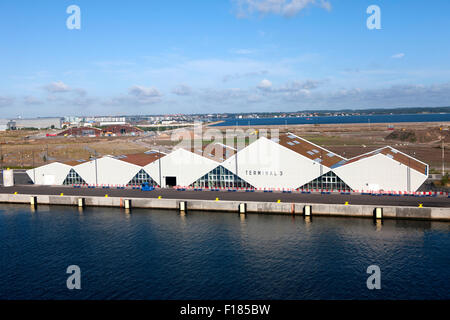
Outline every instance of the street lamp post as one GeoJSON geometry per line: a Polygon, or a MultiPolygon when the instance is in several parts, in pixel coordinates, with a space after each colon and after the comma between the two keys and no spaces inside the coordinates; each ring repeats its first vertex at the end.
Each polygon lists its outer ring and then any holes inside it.
{"type": "Polygon", "coordinates": [[[2,143],[0,143],[0,169],[3,170],[3,152],[2,143]]]}
{"type": "Polygon", "coordinates": [[[97,157],[95,157],[95,171],[96,185],[98,185],[98,180],[97,165],[97,157]]]}
{"type": "Polygon", "coordinates": [[[407,177],[407,188],[408,192],[411,192],[411,173],[410,162],[411,158],[412,157],[408,156],[408,160],[407,177]]]}
{"type": "MultiPolygon", "coordinates": [[[[160,154],[158,155],[159,159],[158,157],[159,171],[159,184],[160,188],[162,188],[162,184],[161,169],[161,156],[160,154]]],[[[161,153],[160,147],[158,150],[159,153],[161,153]]]]}
{"type": "Polygon", "coordinates": [[[441,147],[442,151],[442,175],[444,178],[445,172],[445,160],[444,162],[445,154],[445,149],[444,140],[445,136],[443,134],[442,136],[442,149],[441,147]]]}
{"type": "Polygon", "coordinates": [[[320,176],[321,188],[321,192],[323,192],[323,171],[322,160],[323,162],[322,157],[322,152],[323,152],[321,149],[320,160],[320,176]]]}
{"type": "MultiPolygon", "coordinates": [[[[94,158],[95,174],[95,181],[97,187],[98,184],[98,178],[97,163],[97,153],[95,149],[94,151],[94,158]]],[[[92,159],[92,155],[90,158],[92,159]]]]}
{"type": "Polygon", "coordinates": [[[238,153],[237,155],[238,151],[238,147],[237,138],[236,140],[235,161],[235,170],[236,168],[235,177],[235,188],[237,187],[238,171],[238,153]]]}

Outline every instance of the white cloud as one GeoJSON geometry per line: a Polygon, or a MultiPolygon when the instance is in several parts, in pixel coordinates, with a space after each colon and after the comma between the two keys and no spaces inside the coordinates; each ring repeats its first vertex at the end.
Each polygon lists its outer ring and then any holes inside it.
{"type": "Polygon", "coordinates": [[[315,5],[320,7],[329,11],[331,10],[331,3],[326,0],[235,0],[234,2],[236,3],[238,12],[237,13],[237,17],[244,17],[250,15],[254,13],[265,14],[272,14],[281,15],[286,17],[290,17],[294,16],[304,9],[311,5],[315,5]]]}
{"type": "Polygon", "coordinates": [[[57,97],[51,97],[55,95],[66,94],[73,94],[80,97],[85,97],[87,94],[86,90],[79,88],[73,88],[61,81],[57,81],[44,86],[43,87],[44,90],[48,92],[49,96],[48,99],[52,100],[57,100],[57,97]]]}
{"type": "Polygon", "coordinates": [[[159,90],[153,87],[149,87],[147,88],[142,86],[134,85],[136,86],[132,86],[129,90],[129,94],[134,96],[140,99],[144,99],[161,97],[162,95],[159,90]]]}
{"type": "Polygon", "coordinates": [[[284,95],[288,95],[309,94],[311,90],[317,89],[321,85],[327,81],[325,80],[314,80],[296,81],[292,81],[288,82],[281,86],[277,87],[273,87],[271,81],[264,79],[258,84],[257,89],[267,92],[276,93],[283,93],[284,95]]]}
{"type": "Polygon", "coordinates": [[[176,95],[181,96],[187,96],[191,94],[192,92],[192,90],[190,86],[183,84],[181,84],[174,88],[173,89],[171,92],[176,95]]]}
{"type": "Polygon", "coordinates": [[[268,79],[264,79],[258,84],[257,88],[262,90],[267,91],[271,89],[272,88],[272,84],[271,81],[267,80],[268,79]]]}
{"type": "Polygon", "coordinates": [[[399,54],[395,54],[391,56],[391,58],[396,59],[400,59],[405,57],[405,54],[403,53],[397,53],[399,54]]]}
{"type": "Polygon", "coordinates": [[[154,104],[161,101],[162,94],[157,88],[153,87],[147,87],[135,85],[128,89],[128,95],[124,95],[116,97],[113,97],[102,102],[103,105],[110,106],[118,106],[126,108],[130,108],[141,105],[141,106],[154,104]]]}
{"type": "Polygon", "coordinates": [[[304,95],[301,100],[296,100],[294,96],[285,96],[286,100],[291,101],[291,105],[308,106],[309,109],[314,108],[327,108],[331,109],[348,108],[356,109],[369,108],[400,107],[431,107],[447,105],[450,100],[450,83],[428,85],[415,84],[395,85],[376,89],[348,88],[326,92],[316,92],[309,95],[304,95]]]}
{"type": "Polygon", "coordinates": [[[231,80],[235,80],[252,77],[265,75],[269,73],[267,70],[262,70],[260,71],[255,71],[243,73],[239,73],[229,74],[225,75],[222,80],[223,82],[227,82],[231,80]]]}
{"type": "Polygon", "coordinates": [[[42,87],[47,93],[46,100],[29,95],[24,97],[23,102],[25,106],[38,105],[44,104],[44,101],[54,106],[60,106],[69,108],[78,107],[87,107],[92,105],[99,100],[92,97],[88,97],[86,90],[81,88],[74,88],[61,81],[56,81],[42,87]]]}
{"type": "Polygon", "coordinates": [[[56,81],[58,82],[54,82],[45,86],[44,85],[44,89],[51,93],[61,93],[68,92],[71,90],[70,87],[61,81],[56,81]]]}
{"type": "Polygon", "coordinates": [[[323,80],[306,80],[304,81],[292,81],[288,83],[278,90],[281,91],[288,91],[307,90],[311,90],[316,89],[322,84],[327,81],[323,80]]]}

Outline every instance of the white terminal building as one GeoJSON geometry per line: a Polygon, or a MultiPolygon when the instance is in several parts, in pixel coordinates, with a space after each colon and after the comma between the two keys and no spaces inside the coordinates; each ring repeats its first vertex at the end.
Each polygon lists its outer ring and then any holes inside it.
{"type": "Polygon", "coordinates": [[[163,188],[176,186],[200,188],[235,188],[277,190],[313,190],[415,192],[427,180],[429,169],[428,165],[389,146],[349,159],[343,157],[293,134],[283,134],[277,139],[260,138],[237,152],[234,148],[218,143],[198,148],[179,148],[169,154],[165,154],[154,150],[139,154],[112,156],[107,155],[100,158],[88,160],[84,159],[64,163],[56,162],[36,168],[28,170],[27,173],[36,185],[105,185],[114,186],[139,185],[146,182],[163,188]]]}

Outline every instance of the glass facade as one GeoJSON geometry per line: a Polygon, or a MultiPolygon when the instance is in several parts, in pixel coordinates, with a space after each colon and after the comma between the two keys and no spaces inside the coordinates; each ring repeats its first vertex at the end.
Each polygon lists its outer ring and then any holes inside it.
{"type": "Polygon", "coordinates": [[[235,188],[233,187],[242,188],[248,188],[250,189],[254,187],[245,181],[222,166],[218,166],[218,167],[214,169],[199,179],[191,185],[192,187],[203,188],[235,188]]]}
{"type": "Polygon", "coordinates": [[[86,183],[77,172],[73,169],[71,169],[68,174],[63,183],[65,185],[81,185],[86,184],[86,183]]]}
{"type": "Polygon", "coordinates": [[[351,188],[337,176],[334,172],[330,171],[329,172],[321,176],[299,188],[300,189],[311,189],[332,190],[336,190],[351,191],[351,188]]]}
{"type": "Polygon", "coordinates": [[[128,184],[131,185],[140,185],[144,183],[147,183],[152,186],[158,186],[158,185],[150,176],[145,170],[141,169],[133,178],[128,184]]]}

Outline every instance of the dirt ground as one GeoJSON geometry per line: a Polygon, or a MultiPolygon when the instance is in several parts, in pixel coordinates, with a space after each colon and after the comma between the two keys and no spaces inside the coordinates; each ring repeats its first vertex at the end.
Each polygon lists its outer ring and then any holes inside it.
{"type": "MultiPolygon", "coordinates": [[[[254,127],[253,128],[241,127],[245,131],[262,134],[263,129],[267,129],[270,137],[271,129],[277,129],[281,132],[291,132],[345,157],[349,158],[389,145],[401,151],[413,156],[430,165],[431,172],[441,173],[442,167],[442,137],[444,137],[445,153],[445,165],[447,172],[450,167],[450,123],[398,123],[396,124],[338,124],[304,125],[254,127]]],[[[137,137],[45,137],[46,131],[21,131],[0,132],[0,152],[3,167],[27,167],[38,166],[54,161],[64,161],[86,159],[95,155],[117,155],[143,152],[152,149],[157,149],[168,153],[177,142],[171,140],[172,131],[160,132],[137,137]]],[[[235,127],[211,127],[224,132],[236,129],[235,127]]],[[[210,128],[204,127],[203,133],[210,128]]]]}

